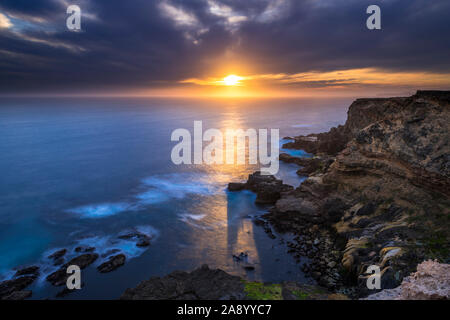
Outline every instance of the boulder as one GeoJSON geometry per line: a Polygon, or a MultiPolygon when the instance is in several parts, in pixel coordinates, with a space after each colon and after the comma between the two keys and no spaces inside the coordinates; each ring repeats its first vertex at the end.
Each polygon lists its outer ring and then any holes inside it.
{"type": "Polygon", "coordinates": [[[56,260],[62,257],[66,254],[67,250],[68,249],[63,249],[59,250],[48,256],[49,260],[50,259],[56,260]]]}
{"type": "Polygon", "coordinates": [[[68,266],[73,265],[77,265],[81,269],[85,268],[91,264],[98,258],[98,254],[94,253],[86,253],[72,259],[61,267],[61,268],[51,274],[47,276],[46,280],[50,282],[53,286],[60,286],[66,284],[67,278],[71,275],[67,274],[67,270],[68,266]]]}
{"type": "Polygon", "coordinates": [[[97,268],[99,272],[104,273],[110,272],[115,270],[121,266],[124,265],[126,258],[124,254],[119,254],[114,256],[113,256],[107,261],[98,266],[97,268]]]}
{"type": "Polygon", "coordinates": [[[32,296],[32,291],[28,290],[22,290],[18,291],[15,291],[10,294],[6,296],[1,298],[1,300],[23,300],[32,296]]]}
{"type": "Polygon", "coordinates": [[[163,299],[176,300],[209,300],[232,299],[242,299],[245,297],[243,281],[239,277],[230,275],[220,269],[214,270],[210,269],[206,264],[201,267],[189,273],[186,272],[176,271],[164,277],[154,277],[148,280],[142,282],[135,288],[126,290],[121,297],[122,300],[159,300],[163,299]]]}
{"type": "Polygon", "coordinates": [[[29,266],[31,267],[27,267],[17,270],[14,276],[15,277],[17,277],[25,275],[31,275],[38,276],[39,274],[39,266],[29,266]]]}
{"type": "Polygon", "coordinates": [[[228,184],[228,190],[232,192],[241,191],[245,189],[245,183],[233,183],[233,182],[228,184]]]}
{"type": "Polygon", "coordinates": [[[21,291],[27,287],[35,281],[36,277],[37,276],[31,275],[33,276],[27,275],[23,276],[9,280],[6,280],[2,282],[0,282],[0,299],[12,299],[19,296],[21,291]]]}

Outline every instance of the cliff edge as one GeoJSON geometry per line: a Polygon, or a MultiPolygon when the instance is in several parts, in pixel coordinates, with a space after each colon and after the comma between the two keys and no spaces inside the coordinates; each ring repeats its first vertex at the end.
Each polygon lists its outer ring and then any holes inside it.
{"type": "MultiPolygon", "coordinates": [[[[411,97],[374,99],[358,99],[350,106],[346,123],[325,133],[297,137],[282,147],[287,148],[303,149],[316,155],[314,161],[319,162],[308,174],[307,180],[298,188],[290,192],[283,193],[267,217],[268,221],[279,230],[293,232],[298,235],[294,248],[300,248],[305,245],[302,237],[316,238],[326,234],[334,250],[340,253],[333,256],[337,266],[330,270],[319,257],[313,261],[309,269],[313,277],[325,286],[336,288],[344,284],[356,285],[359,297],[370,293],[366,287],[367,266],[376,265],[382,269],[382,287],[386,289],[398,286],[404,277],[415,270],[417,264],[427,259],[437,259],[442,262],[449,263],[450,233],[450,91],[419,91],[411,97]]],[[[296,162],[284,154],[281,160],[296,162]]],[[[305,171],[299,170],[298,174],[305,175],[305,171]]]]}

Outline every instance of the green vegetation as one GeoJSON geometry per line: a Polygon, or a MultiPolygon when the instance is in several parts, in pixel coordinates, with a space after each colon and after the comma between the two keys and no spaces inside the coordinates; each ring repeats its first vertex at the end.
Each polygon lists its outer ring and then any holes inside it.
{"type": "Polygon", "coordinates": [[[244,291],[246,292],[249,299],[258,300],[282,300],[282,288],[280,284],[266,284],[259,282],[252,282],[243,280],[244,284],[244,291]]]}
{"type": "Polygon", "coordinates": [[[427,253],[431,258],[436,259],[441,262],[445,262],[449,257],[450,252],[449,251],[449,242],[447,236],[442,232],[437,232],[433,234],[428,238],[424,239],[424,245],[427,253]]]}
{"type": "Polygon", "coordinates": [[[300,300],[312,300],[316,299],[320,296],[325,295],[327,295],[327,291],[324,289],[317,287],[303,287],[293,291],[291,292],[300,300]]]}
{"type": "Polygon", "coordinates": [[[310,294],[306,292],[298,290],[297,292],[297,290],[292,292],[299,300],[307,300],[309,298],[310,294]]]}

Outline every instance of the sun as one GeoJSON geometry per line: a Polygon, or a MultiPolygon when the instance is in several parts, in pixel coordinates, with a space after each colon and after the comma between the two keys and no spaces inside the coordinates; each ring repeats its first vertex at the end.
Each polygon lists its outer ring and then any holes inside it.
{"type": "Polygon", "coordinates": [[[239,81],[243,80],[243,78],[236,75],[229,75],[223,79],[223,83],[228,86],[234,86],[239,85],[242,83],[239,81]]]}

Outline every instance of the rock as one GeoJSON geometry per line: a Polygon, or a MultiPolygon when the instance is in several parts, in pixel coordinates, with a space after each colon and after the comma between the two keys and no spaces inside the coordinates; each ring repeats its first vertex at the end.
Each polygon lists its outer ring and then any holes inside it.
{"type": "Polygon", "coordinates": [[[31,266],[29,267],[23,268],[18,270],[15,274],[14,277],[17,277],[25,275],[31,275],[38,276],[39,274],[39,266],[31,266]]]}
{"type": "MultiPolygon", "coordinates": [[[[57,292],[56,297],[59,298],[64,297],[71,293],[72,293],[79,289],[70,289],[66,286],[64,286],[63,289],[57,292]]],[[[81,286],[82,289],[84,287],[84,283],[82,281],[81,286]]]]}
{"type": "Polygon", "coordinates": [[[374,213],[377,207],[375,202],[369,202],[369,203],[365,205],[356,212],[356,215],[361,216],[370,215],[374,213]]]}
{"type": "Polygon", "coordinates": [[[228,184],[228,190],[232,192],[240,191],[245,189],[245,183],[233,183],[233,182],[228,184]]]}
{"type": "Polygon", "coordinates": [[[189,273],[186,272],[176,271],[164,277],[154,277],[149,280],[143,281],[135,289],[127,289],[122,295],[120,299],[125,300],[156,300],[165,299],[176,300],[198,300],[243,299],[246,295],[244,291],[244,285],[240,277],[232,276],[221,270],[212,270],[206,265],[189,273]]]}
{"type": "MultiPolygon", "coordinates": [[[[281,194],[266,218],[277,231],[304,234],[303,228],[318,225],[321,230],[330,230],[335,233],[335,246],[339,248],[342,265],[346,273],[346,281],[355,285],[368,265],[379,265],[383,271],[384,284],[389,287],[399,284],[405,275],[413,271],[420,261],[438,256],[441,261],[448,261],[448,242],[450,230],[447,218],[450,212],[450,152],[448,123],[450,123],[450,91],[419,91],[414,96],[401,98],[358,99],[350,106],[346,123],[325,133],[294,137],[294,141],[284,144],[284,148],[302,149],[324,159],[331,159],[321,168],[316,169],[297,189],[281,194]],[[424,240],[419,242],[410,242],[417,239],[424,240]]],[[[365,284],[360,282],[355,295],[365,294],[365,284]]],[[[316,254],[309,246],[306,254],[314,261],[316,254]]],[[[316,263],[328,275],[329,261],[325,265],[316,263]]],[[[282,154],[281,159],[287,162],[298,161],[282,154]]],[[[317,248],[323,251],[329,249],[317,248]]]]}
{"type": "Polygon", "coordinates": [[[145,238],[140,238],[136,244],[137,247],[146,247],[150,245],[151,244],[149,238],[147,238],[143,237],[145,238]]]}
{"type": "Polygon", "coordinates": [[[35,275],[27,275],[23,276],[9,280],[7,280],[0,282],[0,299],[10,299],[15,298],[24,294],[23,292],[19,293],[35,281],[36,277],[35,275]]]}
{"type": "Polygon", "coordinates": [[[6,296],[1,298],[1,300],[23,300],[32,296],[32,291],[28,290],[22,290],[18,291],[15,291],[10,294],[6,296]]]}
{"type": "Polygon", "coordinates": [[[67,267],[71,265],[77,265],[81,269],[83,269],[94,262],[98,258],[98,254],[94,253],[86,253],[72,259],[64,265],[59,269],[51,274],[47,276],[46,280],[50,282],[53,286],[60,286],[66,284],[67,278],[70,276],[67,273],[67,267]]]}
{"type": "Polygon", "coordinates": [[[282,181],[277,179],[271,175],[262,175],[258,170],[256,173],[250,174],[248,180],[245,184],[235,183],[229,183],[229,191],[236,191],[244,189],[250,190],[256,193],[257,197],[254,203],[263,204],[273,204],[281,197],[281,193],[286,192],[293,190],[293,187],[282,183],[282,181]]]}
{"type": "Polygon", "coordinates": [[[64,262],[64,258],[60,258],[55,260],[54,261],[53,265],[55,266],[62,265],[64,262]]]}
{"type": "Polygon", "coordinates": [[[330,262],[326,265],[330,268],[334,268],[336,266],[336,262],[332,261],[330,262]]]}
{"type": "Polygon", "coordinates": [[[416,274],[415,272],[409,277],[404,280],[401,286],[401,299],[408,300],[414,299],[415,300],[431,299],[433,300],[450,299],[450,264],[442,264],[435,261],[429,260],[418,265],[416,274]]]}
{"type": "Polygon", "coordinates": [[[396,287],[400,284],[402,279],[397,275],[398,273],[391,267],[385,267],[381,272],[381,288],[388,289],[392,289],[396,287]]]}
{"type": "Polygon", "coordinates": [[[120,255],[113,256],[107,261],[98,266],[97,268],[101,273],[105,273],[110,272],[115,270],[121,266],[124,265],[126,258],[124,254],[118,254],[120,255]]]}
{"type": "Polygon", "coordinates": [[[248,256],[248,254],[243,252],[242,251],[239,255],[235,255],[235,254],[232,255],[233,259],[234,260],[238,262],[242,261],[247,260],[248,256]]]}
{"type": "Polygon", "coordinates": [[[59,250],[48,256],[49,260],[50,259],[56,260],[62,257],[66,254],[67,250],[68,249],[63,249],[59,250]]]}
{"type": "Polygon", "coordinates": [[[72,265],[76,265],[82,269],[86,268],[87,266],[91,264],[98,258],[98,254],[94,253],[86,253],[72,259],[65,265],[69,266],[72,265]]]}
{"type": "Polygon", "coordinates": [[[243,268],[247,271],[254,271],[255,269],[255,267],[251,265],[245,265],[243,268]]]}
{"type": "Polygon", "coordinates": [[[266,223],[264,220],[257,218],[256,217],[253,221],[255,225],[260,226],[264,226],[266,223]]]}
{"type": "Polygon", "coordinates": [[[297,174],[301,176],[307,176],[317,171],[323,170],[327,168],[333,161],[331,157],[321,158],[317,157],[313,158],[295,157],[285,153],[281,153],[278,160],[288,163],[294,163],[302,167],[302,168],[297,171],[297,174]]]}
{"type": "Polygon", "coordinates": [[[126,240],[136,238],[138,238],[142,236],[142,234],[136,231],[132,231],[118,236],[119,239],[123,239],[126,240]]]}
{"type": "Polygon", "coordinates": [[[136,241],[136,246],[139,247],[146,247],[148,246],[152,243],[150,242],[151,238],[147,235],[135,230],[134,230],[118,236],[119,239],[132,240],[136,241]]]}
{"type": "Polygon", "coordinates": [[[79,253],[83,253],[92,252],[95,250],[95,247],[84,246],[80,246],[75,248],[75,252],[79,253]]]}
{"type": "Polygon", "coordinates": [[[399,287],[392,289],[386,289],[371,295],[366,298],[368,300],[421,300],[446,300],[450,299],[450,265],[438,263],[437,261],[428,260],[423,262],[417,266],[417,272],[413,273],[408,277],[405,278],[399,287]]]}

